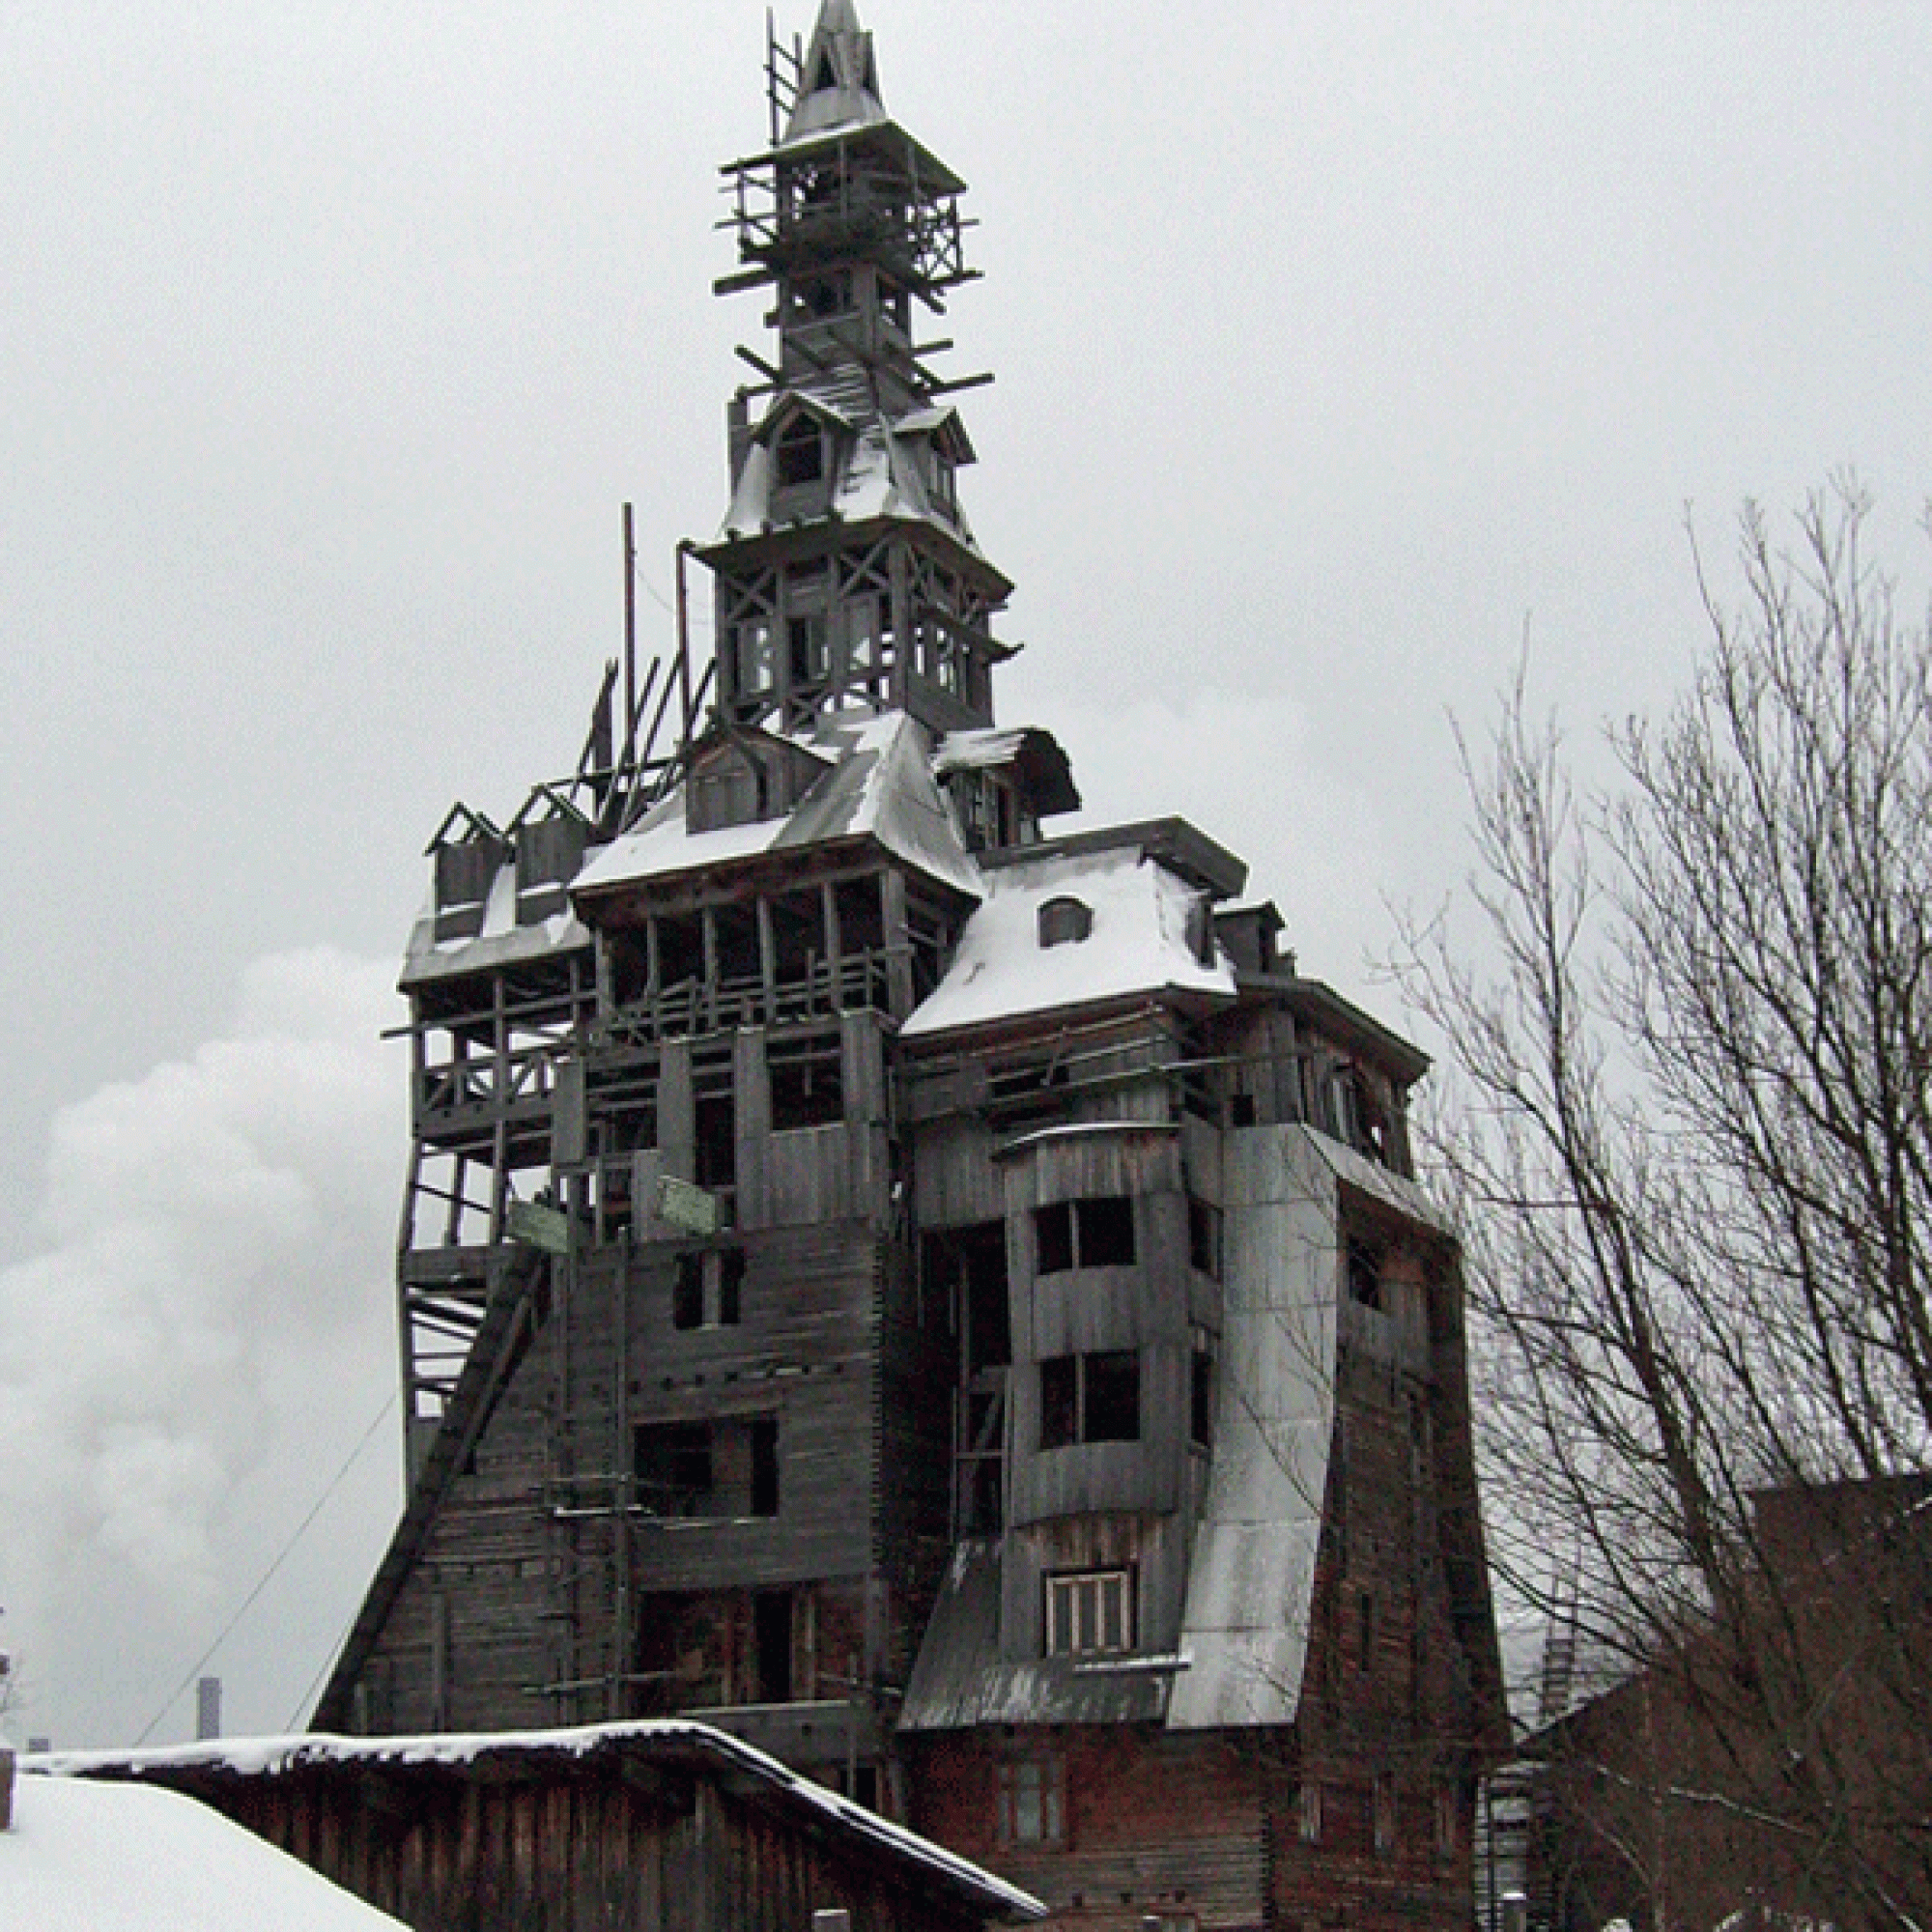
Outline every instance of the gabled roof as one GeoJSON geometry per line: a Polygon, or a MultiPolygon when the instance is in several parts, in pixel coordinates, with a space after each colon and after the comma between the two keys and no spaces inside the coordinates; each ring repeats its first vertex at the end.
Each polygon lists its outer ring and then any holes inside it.
{"type": "Polygon", "coordinates": [[[573,892],[586,901],[623,887],[676,877],[753,857],[865,838],[935,881],[977,899],[982,891],[980,875],[931,774],[924,731],[908,714],[847,713],[822,720],[805,748],[833,761],[827,773],[785,816],[707,832],[691,832],[687,820],[687,787],[680,786],[635,830],[597,855],[579,876],[573,892]]]}

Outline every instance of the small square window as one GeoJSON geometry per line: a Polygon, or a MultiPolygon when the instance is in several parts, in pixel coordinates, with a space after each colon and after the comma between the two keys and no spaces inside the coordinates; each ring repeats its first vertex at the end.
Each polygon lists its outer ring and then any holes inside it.
{"type": "Polygon", "coordinates": [[[1046,1648],[1048,1655],[1070,1656],[1122,1654],[1133,1650],[1133,1575],[1128,1569],[1058,1574],[1046,1578],[1046,1648]]]}

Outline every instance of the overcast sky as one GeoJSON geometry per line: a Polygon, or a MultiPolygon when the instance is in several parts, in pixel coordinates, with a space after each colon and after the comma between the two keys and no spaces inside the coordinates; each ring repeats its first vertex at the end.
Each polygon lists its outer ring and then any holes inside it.
{"type": "MultiPolygon", "coordinates": [[[[0,1111],[0,1600],[27,1684],[14,1725],[73,1744],[181,1734],[192,1703],[170,1696],[346,1463],[350,1472],[218,1656],[235,1728],[286,1725],[358,1598],[397,1506],[387,1252],[401,1175],[403,1081],[376,1037],[433,829],[456,796],[500,815],[574,758],[602,661],[620,643],[619,504],[638,504],[646,643],[667,640],[671,548],[723,514],[723,409],[761,302],[718,303],[717,164],[761,143],[763,7],[751,0],[421,4],[0,0],[0,607],[10,668],[0,730],[7,1079],[0,1111]]],[[[1918,517],[1932,477],[1932,10],[1918,4],[1474,0],[869,1],[889,106],[972,183],[980,282],[953,301],[954,367],[1000,378],[965,400],[982,465],[964,481],[982,546],[1017,581],[1001,712],[1056,729],[1097,815],[1182,810],[1247,857],[1309,971],[1386,1007],[1364,963],[1387,939],[1387,903],[1431,903],[1463,862],[1451,711],[1479,725],[1529,633],[1537,689],[1581,728],[1667,694],[1699,638],[1683,507],[1718,552],[1743,497],[1781,509],[1846,465],[1879,497],[1878,543],[1922,590],[1918,517]]]]}

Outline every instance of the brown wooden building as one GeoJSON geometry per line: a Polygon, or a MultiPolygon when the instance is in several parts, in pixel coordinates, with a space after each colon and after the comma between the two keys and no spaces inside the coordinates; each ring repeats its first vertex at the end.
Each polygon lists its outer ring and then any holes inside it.
{"type": "Polygon", "coordinates": [[[538,790],[506,827],[458,807],[434,841],[435,901],[410,945],[415,1133],[399,1270],[412,1480],[405,1517],[321,1708],[320,1723],[367,1734],[698,1712],[834,1786],[1019,1877],[1068,1921],[1101,1927],[1459,1923],[1467,1917],[1472,1785],[1500,1738],[1501,1698],[1471,1465],[1456,1244],[1410,1179],[1406,1102],[1426,1063],[1410,1045],[1298,969],[1238,859],[1178,818],[1054,836],[1078,800],[1066,755],[1045,730],[995,722],[996,621],[1010,587],[972,538],[957,485],[973,445],[918,323],[967,278],[957,178],[886,113],[871,45],[846,0],[827,0],[809,43],[771,50],[771,145],[728,168],[742,268],[720,290],[765,290],[779,338],[730,410],[731,503],[717,537],[689,552],[712,573],[716,657],[608,679],[578,774],[538,790]]]}
{"type": "Polygon", "coordinates": [[[31,1761],[40,1773],[156,1785],[199,1800],[418,1932],[974,1932],[1039,1918],[1038,1901],[709,1726],[676,1719],[550,1732],[356,1740],[324,1737],[234,1741],[147,1751],[64,1753],[31,1761]]]}

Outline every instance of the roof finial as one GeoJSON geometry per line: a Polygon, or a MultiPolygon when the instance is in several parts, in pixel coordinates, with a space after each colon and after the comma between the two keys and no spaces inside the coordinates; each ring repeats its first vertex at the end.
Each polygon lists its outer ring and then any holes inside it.
{"type": "Polygon", "coordinates": [[[862,27],[853,0],[824,0],[802,66],[798,99],[784,135],[787,140],[847,125],[865,125],[885,119],[871,35],[862,27]]]}

